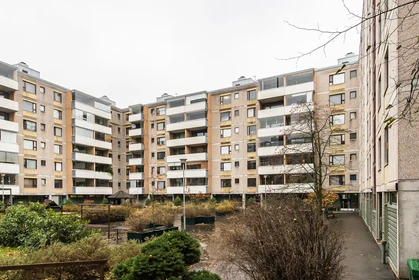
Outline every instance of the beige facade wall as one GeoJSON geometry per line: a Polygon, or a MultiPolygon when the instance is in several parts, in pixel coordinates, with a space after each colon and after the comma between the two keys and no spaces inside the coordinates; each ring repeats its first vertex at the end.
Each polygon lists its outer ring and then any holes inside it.
{"type": "Polygon", "coordinates": [[[116,107],[112,107],[111,114],[112,118],[109,125],[112,129],[112,151],[113,173],[112,187],[114,192],[121,190],[127,191],[127,166],[128,164],[126,158],[127,153],[126,140],[127,135],[126,132],[126,121],[124,111],[116,107]]]}

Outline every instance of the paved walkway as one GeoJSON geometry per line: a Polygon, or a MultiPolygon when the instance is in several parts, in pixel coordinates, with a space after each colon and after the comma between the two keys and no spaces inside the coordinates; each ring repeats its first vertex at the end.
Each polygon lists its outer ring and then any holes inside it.
{"type": "Polygon", "coordinates": [[[344,263],[346,267],[343,279],[352,280],[362,279],[364,280],[369,279],[392,280],[397,279],[390,268],[388,264],[381,264],[381,251],[362,219],[359,217],[358,213],[340,213],[336,215],[335,226],[341,231],[345,233],[347,238],[346,249],[344,253],[346,257],[344,263]]]}

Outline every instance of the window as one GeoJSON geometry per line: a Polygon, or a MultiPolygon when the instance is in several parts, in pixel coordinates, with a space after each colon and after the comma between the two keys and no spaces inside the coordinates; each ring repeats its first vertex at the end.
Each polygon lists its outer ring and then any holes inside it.
{"type": "Polygon", "coordinates": [[[234,146],[234,150],[239,151],[239,144],[235,144],[234,146]]]}
{"type": "Polygon", "coordinates": [[[221,146],[220,149],[220,154],[224,155],[227,154],[231,154],[231,146],[221,146]]]}
{"type": "Polygon", "coordinates": [[[37,143],[36,141],[28,140],[24,140],[24,146],[23,144],[25,150],[32,150],[36,151],[37,149],[37,143]]]}
{"type": "Polygon", "coordinates": [[[10,143],[16,144],[17,142],[17,133],[13,132],[11,132],[3,130],[0,129],[0,141],[10,143]]]}
{"type": "Polygon", "coordinates": [[[36,94],[36,85],[32,83],[25,81],[23,81],[23,90],[30,93],[36,94]]]}
{"type": "Polygon", "coordinates": [[[36,122],[29,121],[27,120],[23,120],[23,127],[25,130],[32,131],[36,131],[36,122]]]}
{"type": "Polygon", "coordinates": [[[256,143],[248,143],[247,146],[247,152],[256,152],[256,143]]]}
{"type": "Polygon", "coordinates": [[[350,93],[350,97],[351,99],[355,99],[357,95],[356,91],[351,91],[350,93]]]}
{"type": "Polygon", "coordinates": [[[151,138],[151,143],[154,143],[155,142],[155,138],[153,138],[155,137],[151,138]]]}
{"type": "Polygon", "coordinates": [[[156,111],[156,115],[159,116],[165,115],[165,109],[167,108],[163,107],[160,107],[162,108],[157,108],[156,111]]]}
{"type": "Polygon", "coordinates": [[[232,166],[231,162],[221,162],[220,166],[220,170],[223,171],[231,171],[232,166]]]}
{"type": "Polygon", "coordinates": [[[164,189],[165,189],[165,181],[158,181],[157,184],[157,189],[161,190],[164,189]]]}
{"type": "Polygon", "coordinates": [[[121,169],[119,167],[117,170],[118,174],[121,174],[121,169]]]}
{"type": "Polygon", "coordinates": [[[55,119],[59,119],[62,120],[62,111],[55,109],[54,110],[54,117],[55,119]]]}
{"type": "Polygon", "coordinates": [[[237,135],[239,132],[239,127],[235,127],[234,130],[234,131],[237,135]]]}
{"type": "Polygon", "coordinates": [[[235,167],[239,167],[239,161],[235,161],[235,167]]]}
{"type": "Polygon", "coordinates": [[[225,96],[220,96],[220,104],[222,105],[231,104],[231,95],[223,95],[225,96]]]}
{"type": "Polygon", "coordinates": [[[350,72],[350,76],[351,80],[352,78],[356,78],[357,76],[357,70],[351,70],[350,72]]]}
{"type": "Polygon", "coordinates": [[[355,154],[350,154],[350,161],[356,161],[357,159],[357,155],[355,154]]]}
{"type": "Polygon", "coordinates": [[[234,116],[237,117],[239,116],[239,110],[235,110],[234,112],[234,116]]]}
{"type": "Polygon", "coordinates": [[[341,186],[345,185],[345,175],[332,175],[330,176],[329,177],[329,184],[330,186],[334,186],[338,185],[341,186]]]}
{"type": "Polygon", "coordinates": [[[343,155],[334,155],[329,157],[329,165],[332,166],[337,166],[344,165],[345,161],[345,156],[343,155]]]}
{"type": "Polygon", "coordinates": [[[356,112],[350,112],[350,120],[356,119],[356,112]]]}
{"type": "Polygon", "coordinates": [[[41,178],[41,185],[45,186],[46,184],[46,178],[41,178]]]}
{"type": "Polygon", "coordinates": [[[162,166],[158,166],[160,167],[157,167],[157,174],[162,175],[166,174],[166,167],[162,166]]]}
{"type": "Polygon", "coordinates": [[[117,157],[118,161],[122,160],[121,159],[121,156],[119,154],[117,157]]]}
{"type": "Polygon", "coordinates": [[[45,106],[44,105],[40,105],[40,112],[45,113],[45,106]]]}
{"type": "Polygon", "coordinates": [[[256,178],[248,178],[247,181],[247,187],[256,187],[256,178]]]}
{"type": "Polygon", "coordinates": [[[45,131],[46,127],[44,123],[41,123],[40,126],[41,131],[45,131]]]}
{"type": "Polygon", "coordinates": [[[62,137],[62,128],[56,127],[54,127],[54,135],[60,137],[62,137]]]}
{"type": "Polygon", "coordinates": [[[46,165],[46,160],[41,160],[41,166],[45,167],[46,165]]]}
{"type": "Polygon", "coordinates": [[[229,129],[221,129],[220,132],[221,135],[219,136],[222,138],[227,138],[231,137],[231,128],[227,128],[229,129]]]}
{"type": "Polygon", "coordinates": [[[338,94],[329,96],[329,103],[331,106],[336,105],[346,104],[345,103],[345,95],[343,92],[342,94],[338,94]]]}
{"type": "Polygon", "coordinates": [[[23,100],[23,110],[28,112],[35,113],[36,113],[36,104],[25,100],[23,100]]]}
{"type": "Polygon", "coordinates": [[[247,100],[255,100],[256,98],[256,90],[250,90],[252,91],[248,91],[247,94],[247,100]]]}
{"type": "Polygon", "coordinates": [[[151,116],[152,115],[154,115],[154,108],[150,109],[151,116]]]}
{"type": "Polygon", "coordinates": [[[164,160],[165,158],[165,152],[157,152],[157,159],[160,160],[164,160]]]}
{"type": "Polygon", "coordinates": [[[164,122],[160,122],[158,123],[157,124],[157,130],[160,131],[165,129],[165,123],[164,122]]]}
{"type": "Polygon", "coordinates": [[[381,168],[381,152],[382,146],[381,148],[382,142],[381,137],[379,137],[378,141],[377,152],[378,170],[382,169],[381,168]]]}
{"type": "Polygon", "coordinates": [[[126,176],[129,176],[130,170],[131,169],[126,169],[126,176]]]}
{"type": "Polygon", "coordinates": [[[384,163],[387,164],[389,163],[389,136],[388,127],[385,127],[384,134],[384,163]]]}
{"type": "Polygon", "coordinates": [[[62,180],[59,180],[55,179],[54,182],[54,188],[58,189],[62,189],[63,188],[63,184],[62,180]]]}
{"type": "Polygon", "coordinates": [[[121,128],[119,127],[117,128],[119,135],[121,132],[121,128]]]}
{"type": "Polygon", "coordinates": [[[231,179],[221,179],[221,187],[224,188],[230,188],[231,186],[231,179]]]}
{"type": "Polygon", "coordinates": [[[334,125],[341,125],[345,123],[345,116],[344,114],[341,114],[337,115],[333,115],[329,118],[331,118],[331,124],[334,125]]]}
{"type": "Polygon", "coordinates": [[[329,85],[334,85],[341,84],[345,82],[345,73],[339,73],[341,74],[330,75],[329,78],[329,85]]]}
{"type": "Polygon", "coordinates": [[[355,174],[350,174],[350,181],[357,181],[357,175],[355,174]]]}
{"type": "Polygon", "coordinates": [[[40,87],[40,93],[43,93],[44,95],[45,91],[45,87],[41,86],[40,87]]]}
{"type": "Polygon", "coordinates": [[[239,99],[239,93],[234,93],[234,99],[239,99]]]}
{"type": "Polygon", "coordinates": [[[153,151],[151,154],[152,159],[153,158],[155,157],[155,153],[153,151]]]}
{"type": "Polygon", "coordinates": [[[31,169],[37,169],[37,161],[32,159],[24,159],[24,168],[31,169]]]}
{"type": "Polygon", "coordinates": [[[151,123],[151,129],[154,129],[154,123],[151,123]]]}
{"type": "Polygon", "coordinates": [[[44,149],[46,148],[46,142],[40,142],[41,144],[41,148],[44,149]]]}
{"type": "Polygon", "coordinates": [[[248,126],[247,129],[247,135],[255,135],[256,133],[256,126],[254,125],[252,126],[248,126]]]}
{"type": "Polygon", "coordinates": [[[248,161],[247,164],[247,170],[255,170],[256,168],[256,161],[248,161]]]}
{"type": "Polygon", "coordinates": [[[54,92],[54,101],[61,103],[62,101],[62,94],[58,92],[54,92]]]}
{"type": "Polygon", "coordinates": [[[157,140],[157,145],[165,145],[165,137],[158,137],[157,140]]]}
{"type": "Polygon", "coordinates": [[[247,111],[247,117],[250,118],[255,117],[256,112],[256,108],[248,108],[247,111]]]}
{"type": "Polygon", "coordinates": [[[235,184],[239,184],[239,178],[235,178],[235,184]]]}
{"type": "Polygon", "coordinates": [[[54,153],[57,154],[62,154],[62,145],[60,145],[54,144],[54,153]]]}
{"type": "Polygon", "coordinates": [[[220,121],[227,121],[231,120],[231,113],[229,110],[228,112],[224,112],[220,113],[220,121]]]}
{"type": "Polygon", "coordinates": [[[37,188],[37,179],[28,178],[24,178],[24,188],[37,188]]]}
{"type": "Polygon", "coordinates": [[[118,120],[121,120],[121,116],[119,112],[117,115],[118,120]]]}
{"type": "Polygon", "coordinates": [[[62,162],[55,162],[55,171],[60,172],[62,171],[62,162]]]}
{"type": "Polygon", "coordinates": [[[355,133],[350,133],[350,140],[356,140],[357,138],[357,134],[355,133]]]}

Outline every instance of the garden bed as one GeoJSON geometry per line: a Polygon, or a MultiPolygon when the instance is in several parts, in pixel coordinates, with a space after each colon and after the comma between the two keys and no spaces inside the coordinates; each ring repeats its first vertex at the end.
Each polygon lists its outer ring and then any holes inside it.
{"type": "Polygon", "coordinates": [[[177,230],[179,230],[180,229],[176,226],[172,226],[174,227],[164,227],[148,228],[146,231],[142,232],[127,232],[127,239],[130,240],[137,240],[137,242],[143,242],[148,238],[160,236],[165,232],[177,230]]]}
{"type": "MultiPolygon", "coordinates": [[[[205,216],[200,216],[198,217],[188,218],[187,216],[186,221],[186,225],[207,224],[214,224],[215,222],[215,216],[203,217],[205,216]]],[[[182,224],[183,222],[183,215],[181,218],[182,224]]]]}

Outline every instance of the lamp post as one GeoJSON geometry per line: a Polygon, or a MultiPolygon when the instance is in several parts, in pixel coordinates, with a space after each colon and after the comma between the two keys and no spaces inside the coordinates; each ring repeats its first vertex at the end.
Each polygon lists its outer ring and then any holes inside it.
{"type": "Polygon", "coordinates": [[[264,189],[265,193],[265,209],[267,205],[267,182],[266,184],[267,175],[264,175],[265,185],[265,191],[264,189]]]}
{"type": "Polygon", "coordinates": [[[2,200],[4,206],[4,183],[5,173],[1,173],[2,183],[2,200]]]}
{"type": "Polygon", "coordinates": [[[185,190],[185,186],[186,184],[185,179],[185,175],[186,163],[187,159],[185,158],[181,158],[180,161],[182,166],[183,174],[182,179],[183,177],[183,230],[186,231],[186,207],[185,190]]]}

